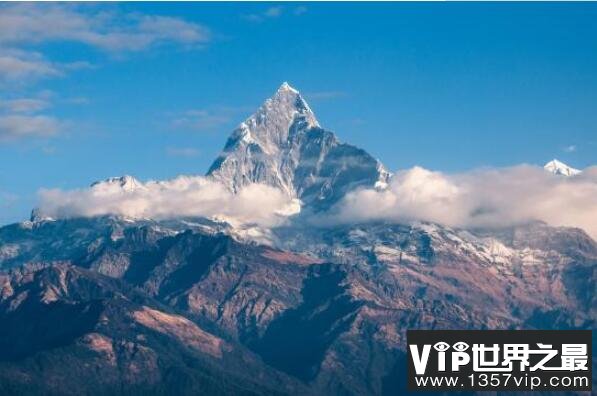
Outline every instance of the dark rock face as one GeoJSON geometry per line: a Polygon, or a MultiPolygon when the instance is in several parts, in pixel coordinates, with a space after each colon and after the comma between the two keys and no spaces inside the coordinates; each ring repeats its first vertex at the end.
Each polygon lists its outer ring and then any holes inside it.
{"type": "Polygon", "coordinates": [[[301,292],[302,298],[300,305],[283,313],[270,324],[263,336],[250,346],[263,358],[265,362],[305,381],[312,381],[317,375],[326,352],[338,337],[349,330],[362,303],[353,299],[347,291],[347,286],[343,284],[347,276],[339,269],[327,265],[313,267],[304,282],[301,292]]]}

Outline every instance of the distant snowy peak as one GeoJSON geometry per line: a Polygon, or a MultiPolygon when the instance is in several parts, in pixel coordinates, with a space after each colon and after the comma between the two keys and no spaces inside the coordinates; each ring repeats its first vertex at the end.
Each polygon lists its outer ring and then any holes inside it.
{"type": "Polygon", "coordinates": [[[137,179],[132,176],[128,175],[117,177],[112,177],[104,180],[92,183],[90,187],[95,190],[98,190],[108,188],[120,188],[124,191],[134,191],[138,189],[145,188],[144,184],[137,179]]]}
{"type": "Polygon", "coordinates": [[[556,159],[544,164],[544,169],[549,172],[558,175],[569,176],[573,176],[581,173],[581,171],[577,169],[571,167],[561,162],[556,159]]]}
{"type": "Polygon", "coordinates": [[[354,146],[340,142],[333,132],[321,128],[313,112],[297,90],[293,88],[287,83],[283,83],[271,98],[267,99],[257,111],[234,130],[227,142],[222,153],[214,162],[208,171],[208,175],[220,181],[232,191],[237,192],[246,184],[257,183],[269,185],[281,190],[292,198],[297,198],[307,205],[313,204],[320,209],[327,207],[337,201],[349,190],[359,187],[374,187],[383,188],[389,176],[382,164],[365,151],[354,146]]]}

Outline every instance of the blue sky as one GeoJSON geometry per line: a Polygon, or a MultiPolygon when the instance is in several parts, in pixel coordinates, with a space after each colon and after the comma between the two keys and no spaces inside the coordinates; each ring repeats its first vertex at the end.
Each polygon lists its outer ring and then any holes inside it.
{"type": "Polygon", "coordinates": [[[481,167],[501,167],[525,162],[540,165],[555,157],[581,169],[597,162],[597,3],[505,3],[501,4],[391,3],[364,4],[310,3],[203,4],[195,3],[113,3],[101,5],[1,5],[0,14],[0,224],[27,218],[40,187],[78,188],[113,175],[131,174],[141,179],[162,179],[181,174],[201,174],[206,171],[232,129],[286,81],[302,92],[323,126],[334,131],[343,140],[365,148],[393,170],[418,165],[451,173],[481,167]]]}

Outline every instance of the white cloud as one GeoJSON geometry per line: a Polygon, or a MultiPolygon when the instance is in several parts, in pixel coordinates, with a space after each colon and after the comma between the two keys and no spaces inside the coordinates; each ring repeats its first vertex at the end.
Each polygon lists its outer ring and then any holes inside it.
{"type": "Polygon", "coordinates": [[[301,15],[302,15],[308,11],[308,8],[304,6],[297,6],[293,11],[294,15],[300,16],[301,15]]]}
{"type": "Polygon", "coordinates": [[[136,13],[123,13],[115,11],[105,11],[105,7],[100,8],[80,5],[19,3],[21,4],[6,4],[0,7],[0,44],[15,46],[15,45],[34,44],[50,41],[69,41],[81,43],[109,51],[137,51],[146,49],[154,45],[163,43],[186,44],[206,44],[210,39],[209,30],[202,25],[167,16],[147,15],[136,13]]]}
{"type": "MultiPolygon", "coordinates": [[[[267,19],[271,19],[280,17],[285,9],[281,6],[274,6],[268,8],[261,12],[257,13],[248,14],[241,16],[245,19],[249,21],[258,23],[262,22],[267,19]]],[[[300,13],[295,13],[295,15],[300,15],[300,13]]]]}
{"type": "Polygon", "coordinates": [[[12,81],[35,80],[42,78],[61,76],[63,73],[59,65],[54,64],[46,59],[44,56],[36,52],[4,48],[0,47],[0,82],[5,81],[12,81]]]}
{"type": "Polygon", "coordinates": [[[271,7],[266,10],[265,11],[263,14],[264,16],[273,18],[278,17],[282,14],[283,8],[280,6],[274,6],[276,7],[271,7]]]}
{"type": "MultiPolygon", "coordinates": [[[[315,224],[337,224],[380,220],[394,222],[427,221],[462,228],[513,226],[538,219],[554,226],[570,226],[582,228],[597,239],[597,167],[587,168],[579,176],[565,177],[551,174],[538,167],[523,165],[509,168],[477,170],[458,174],[435,172],[418,167],[396,173],[385,190],[363,189],[352,192],[326,214],[318,214],[315,224]]],[[[275,188],[258,184],[250,185],[235,195],[219,183],[209,178],[181,176],[165,182],[130,183],[134,188],[124,188],[118,183],[101,183],[87,189],[71,190],[47,189],[39,191],[41,215],[57,218],[113,214],[136,218],[151,218],[158,219],[190,216],[209,217],[223,217],[233,222],[246,224],[253,223],[263,226],[275,226],[283,223],[287,216],[300,210],[299,203],[275,188]]]]}
{"type": "Polygon", "coordinates": [[[44,115],[14,114],[0,115],[0,141],[11,141],[29,137],[51,137],[57,135],[61,130],[63,125],[60,121],[53,117],[44,115]]]}
{"type": "Polygon", "coordinates": [[[195,148],[187,147],[180,147],[182,148],[174,147],[167,147],[166,150],[167,155],[177,157],[195,157],[199,155],[199,150],[195,148]]]}
{"type": "Polygon", "coordinates": [[[63,102],[68,104],[79,105],[85,105],[90,103],[91,102],[89,98],[81,96],[77,96],[79,97],[72,97],[63,99],[63,102]]]}
{"type": "Polygon", "coordinates": [[[61,133],[65,128],[68,122],[62,121],[51,115],[40,113],[52,106],[52,101],[54,94],[50,91],[40,91],[35,95],[28,97],[12,97],[9,99],[0,99],[0,143],[9,142],[27,138],[46,138],[53,137],[61,133]]]}
{"type": "MultiPolygon", "coordinates": [[[[245,19],[254,22],[262,22],[267,19],[273,19],[282,16],[286,9],[282,6],[272,6],[258,13],[247,14],[242,16],[245,19]]],[[[309,9],[305,6],[298,6],[289,10],[291,14],[295,16],[299,16],[305,14],[309,9]]]]}
{"type": "Polygon", "coordinates": [[[49,60],[42,54],[32,49],[41,44],[52,42],[71,42],[80,43],[113,54],[146,50],[153,47],[167,44],[189,46],[201,46],[209,42],[211,35],[206,27],[174,17],[121,12],[115,7],[48,3],[0,3],[0,82],[29,82],[44,78],[62,76],[69,71],[93,67],[87,61],[77,61],[69,63],[60,63],[49,60]]]}
{"type": "Polygon", "coordinates": [[[241,107],[235,107],[218,106],[208,109],[193,109],[174,114],[170,122],[174,128],[205,132],[216,131],[220,128],[232,122],[242,113],[250,110],[250,108],[239,106],[241,107]]]}
{"type": "Polygon", "coordinates": [[[50,104],[47,100],[38,98],[20,98],[22,99],[3,100],[5,101],[0,100],[0,109],[15,113],[28,113],[37,112],[48,108],[50,104]]]}
{"type": "Polygon", "coordinates": [[[258,184],[249,185],[234,195],[221,184],[209,178],[198,176],[194,177],[180,176],[169,181],[140,183],[135,181],[125,188],[118,182],[96,184],[90,188],[66,191],[58,189],[44,189],[39,192],[39,209],[41,215],[54,218],[85,217],[113,214],[134,218],[146,218],[161,219],[191,216],[224,218],[232,222],[270,226],[282,223],[286,215],[297,210],[297,202],[290,199],[280,191],[272,187],[258,184]]]}
{"type": "Polygon", "coordinates": [[[563,148],[563,150],[564,152],[569,153],[575,152],[577,150],[577,146],[575,145],[570,145],[563,148]]]}
{"type": "Polygon", "coordinates": [[[56,154],[57,150],[58,149],[54,146],[45,146],[41,148],[42,153],[46,155],[52,155],[56,154]]]}
{"type": "Polygon", "coordinates": [[[190,129],[200,131],[212,130],[231,121],[231,118],[229,114],[224,114],[206,110],[189,110],[172,120],[173,127],[190,129]]]}
{"type": "Polygon", "coordinates": [[[597,235],[597,167],[588,168],[580,175],[573,177],[556,176],[534,166],[522,165],[504,169],[480,170],[457,174],[434,172],[418,167],[396,173],[385,190],[381,191],[370,189],[351,192],[321,222],[346,222],[380,220],[401,222],[414,221],[428,221],[456,227],[497,227],[514,225],[534,220],[544,221],[551,225],[580,227],[596,239],[597,235]]]}
{"type": "Polygon", "coordinates": [[[0,46],[0,82],[29,82],[52,77],[62,77],[69,71],[85,69],[89,69],[93,67],[89,62],[81,61],[66,63],[51,62],[41,53],[34,51],[10,48],[4,48],[0,46]]]}

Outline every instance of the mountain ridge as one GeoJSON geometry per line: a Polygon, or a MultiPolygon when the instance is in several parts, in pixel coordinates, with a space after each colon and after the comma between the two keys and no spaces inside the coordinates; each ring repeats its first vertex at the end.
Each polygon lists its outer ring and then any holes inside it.
{"type": "MultiPolygon", "coordinates": [[[[128,221],[115,217],[61,220],[24,227],[0,228],[0,268],[12,268],[18,273],[23,265],[34,266],[26,273],[34,274],[56,266],[73,267],[107,282],[118,281],[138,291],[140,297],[157,301],[216,337],[241,344],[264,359],[266,365],[300,381],[317,394],[385,395],[385,377],[400,385],[402,372],[392,374],[404,351],[406,328],[593,328],[597,319],[595,293],[591,291],[597,276],[597,243],[580,230],[532,224],[507,231],[479,230],[473,232],[429,224],[356,224],[318,229],[302,228],[278,229],[277,236],[285,245],[277,248],[235,240],[214,225],[185,221],[128,221]],[[304,359],[283,359],[305,350],[304,359]],[[366,372],[367,361],[378,368],[373,372],[366,372]]],[[[79,301],[75,288],[60,286],[70,277],[54,276],[43,293],[29,290],[28,295],[58,298],[68,291],[71,301],[79,301]]],[[[17,304],[24,289],[14,287],[16,281],[0,272],[0,295],[18,312],[27,305],[17,304]]],[[[115,345],[136,335],[100,333],[113,339],[115,345]]],[[[105,296],[106,304],[120,306],[113,292],[105,296]]],[[[153,343],[140,343],[160,355],[163,348],[153,343]]],[[[168,310],[148,301],[143,304],[170,314],[168,310]]],[[[29,367],[18,358],[12,367],[29,367]]],[[[39,353],[56,354],[45,345],[39,353]]],[[[137,305],[131,312],[143,311],[137,305]]],[[[150,316],[144,322],[154,324],[150,316]]]]}

